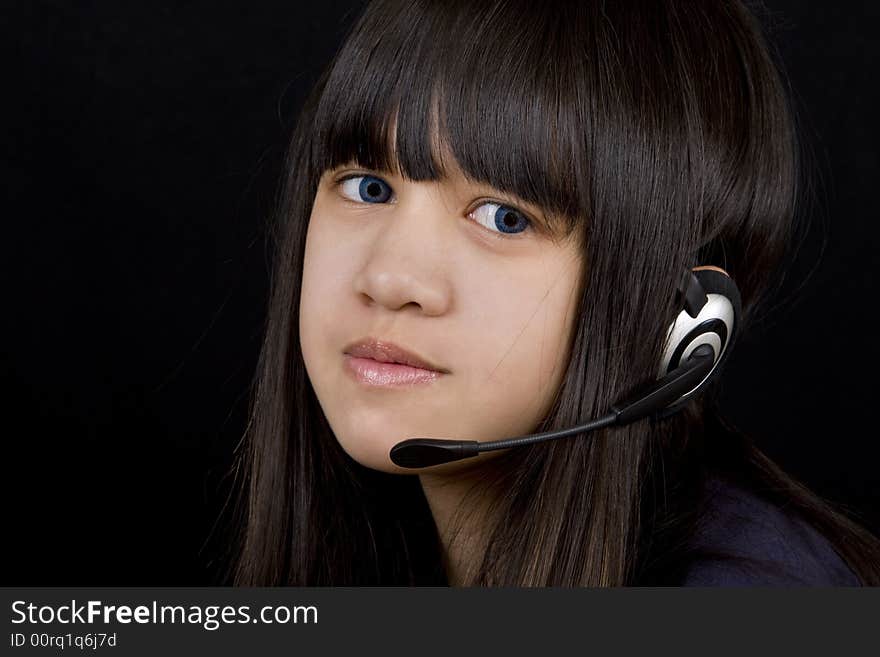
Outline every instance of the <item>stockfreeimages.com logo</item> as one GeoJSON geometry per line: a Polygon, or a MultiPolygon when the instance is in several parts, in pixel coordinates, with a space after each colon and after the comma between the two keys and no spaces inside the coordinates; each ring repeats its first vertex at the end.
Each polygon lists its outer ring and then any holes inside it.
{"type": "Polygon", "coordinates": [[[160,605],[155,600],[147,605],[109,605],[94,599],[80,604],[74,599],[68,604],[56,605],[38,605],[19,600],[12,603],[13,624],[76,624],[111,623],[128,624],[132,623],[147,624],[196,624],[211,632],[224,624],[261,623],[265,624],[318,623],[318,615],[316,606],[303,606],[269,605],[261,607],[253,615],[250,605],[231,606],[211,605],[160,605]]]}

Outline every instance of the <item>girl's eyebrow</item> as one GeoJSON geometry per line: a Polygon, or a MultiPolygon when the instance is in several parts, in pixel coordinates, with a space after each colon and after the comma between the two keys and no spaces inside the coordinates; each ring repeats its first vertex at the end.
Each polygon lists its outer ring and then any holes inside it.
{"type": "Polygon", "coordinates": [[[350,168],[359,169],[367,172],[379,174],[386,176],[400,177],[400,172],[394,170],[378,168],[375,168],[363,165],[355,160],[349,160],[349,161],[342,163],[328,169],[325,173],[334,174],[345,168],[350,168]]]}

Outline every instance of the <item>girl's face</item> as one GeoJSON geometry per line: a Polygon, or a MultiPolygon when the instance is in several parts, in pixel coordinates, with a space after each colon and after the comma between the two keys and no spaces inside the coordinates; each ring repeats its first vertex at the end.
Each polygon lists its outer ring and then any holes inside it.
{"type": "MultiPolygon", "coordinates": [[[[419,471],[398,467],[389,458],[390,449],[399,441],[415,437],[489,441],[533,432],[550,408],[565,371],[584,262],[575,237],[555,242],[542,226],[546,220],[541,210],[487,186],[468,181],[454,164],[442,181],[411,182],[397,175],[367,170],[353,163],[324,173],[318,187],[308,227],[299,313],[301,347],[307,371],[321,406],[340,445],[356,461],[375,470],[413,474],[419,471]],[[351,374],[347,346],[368,337],[395,343],[445,371],[430,382],[405,385],[367,384],[351,374]]],[[[424,469],[436,473],[456,472],[500,452],[424,469]]]]}

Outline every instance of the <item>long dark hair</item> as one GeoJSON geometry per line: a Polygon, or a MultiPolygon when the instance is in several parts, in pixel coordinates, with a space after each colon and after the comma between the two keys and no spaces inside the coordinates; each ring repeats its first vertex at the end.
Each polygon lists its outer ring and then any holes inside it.
{"type": "MultiPolygon", "coordinates": [[[[315,397],[301,356],[297,318],[307,224],[319,177],[326,169],[352,160],[377,171],[396,170],[411,180],[436,180],[445,174],[431,142],[436,130],[467,175],[534,203],[558,219],[565,235],[578,235],[586,264],[567,371],[550,412],[534,431],[571,427],[603,412],[616,400],[654,378],[667,327],[677,312],[674,290],[686,268],[709,263],[725,268],[741,288],[746,331],[781,275],[794,241],[802,197],[801,154],[784,79],[756,17],[738,0],[691,1],[376,0],[367,6],[304,106],[293,134],[274,224],[271,290],[263,343],[251,397],[251,418],[236,457],[239,509],[232,582],[242,585],[443,584],[445,580],[438,535],[417,477],[371,471],[350,458],[338,444],[315,397]]],[[[504,452],[490,461],[471,493],[493,500],[487,547],[467,580],[470,584],[581,586],[674,583],[692,556],[687,547],[699,515],[701,490],[710,472],[727,476],[805,518],[824,534],[864,584],[880,584],[880,545],[872,534],[778,468],[750,439],[723,420],[712,391],[672,417],[504,452]]]]}

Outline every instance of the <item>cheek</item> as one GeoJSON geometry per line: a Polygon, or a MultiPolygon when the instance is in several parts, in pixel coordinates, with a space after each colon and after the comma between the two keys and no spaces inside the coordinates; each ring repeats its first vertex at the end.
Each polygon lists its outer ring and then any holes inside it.
{"type": "Polygon", "coordinates": [[[335,333],[339,326],[337,314],[332,311],[333,305],[345,297],[344,283],[349,275],[344,269],[352,260],[338,244],[334,244],[329,233],[321,229],[321,222],[311,222],[308,230],[304,255],[302,280],[299,310],[299,321],[300,343],[304,360],[310,377],[316,384],[321,378],[318,369],[321,362],[320,355],[325,354],[331,345],[341,348],[343,338],[335,333]]]}
{"type": "Polygon", "coordinates": [[[565,372],[574,317],[576,278],[571,273],[556,272],[555,284],[552,273],[541,271],[529,276],[521,276],[505,290],[483,290],[478,303],[481,307],[470,342],[470,350],[479,356],[474,359],[469,386],[473,394],[471,403],[484,409],[485,416],[502,419],[501,434],[512,435],[529,433],[548,411],[565,372]]]}
{"type": "Polygon", "coordinates": [[[532,276],[521,275],[518,279],[500,289],[486,290],[481,302],[483,309],[481,322],[486,328],[477,333],[482,344],[479,348],[494,351],[498,358],[487,375],[495,379],[506,380],[506,375],[520,370],[524,365],[526,373],[543,380],[556,369],[556,364],[565,349],[574,311],[573,278],[564,271],[552,272],[533,272],[532,276]]]}

